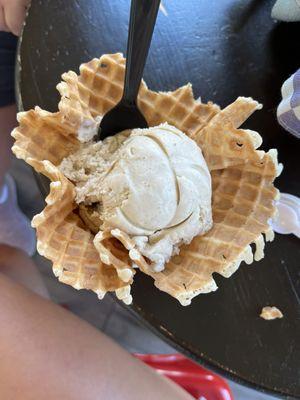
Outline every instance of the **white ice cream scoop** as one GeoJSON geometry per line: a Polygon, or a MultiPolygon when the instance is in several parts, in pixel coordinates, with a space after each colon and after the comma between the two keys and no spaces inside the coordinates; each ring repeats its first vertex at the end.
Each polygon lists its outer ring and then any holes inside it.
{"type": "Polygon", "coordinates": [[[211,176],[202,152],[197,143],[175,127],[166,123],[145,129],[136,129],[118,134],[103,141],[86,143],[75,153],[64,159],[60,166],[61,171],[76,185],[76,202],[94,206],[94,213],[98,214],[101,224],[98,229],[108,232],[117,229],[130,236],[137,250],[148,259],[154,271],[161,271],[172,255],[179,253],[179,247],[190,242],[195,236],[205,234],[212,226],[211,187],[211,176]]]}
{"type": "Polygon", "coordinates": [[[103,179],[101,200],[102,204],[101,218],[103,221],[102,230],[118,229],[128,234],[136,244],[137,249],[150,260],[155,271],[160,271],[173,254],[178,254],[180,244],[188,243],[197,235],[206,233],[212,227],[211,193],[211,177],[205,161],[200,149],[195,142],[179,130],[167,123],[156,127],[133,130],[130,136],[123,143],[119,150],[117,158],[113,166],[103,179]]]}

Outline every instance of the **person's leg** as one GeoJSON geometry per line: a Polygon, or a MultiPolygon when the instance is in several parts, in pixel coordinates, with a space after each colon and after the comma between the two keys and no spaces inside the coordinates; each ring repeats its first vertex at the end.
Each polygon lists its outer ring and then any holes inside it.
{"type": "Polygon", "coordinates": [[[4,183],[4,177],[9,167],[11,156],[11,147],[12,141],[10,135],[11,131],[16,125],[16,109],[14,91],[14,81],[15,59],[15,55],[17,43],[17,38],[10,33],[0,32],[0,190],[4,183]]]}
{"type": "Polygon", "coordinates": [[[28,220],[18,207],[16,189],[13,179],[7,173],[10,165],[12,140],[10,134],[12,130],[16,125],[16,111],[14,91],[14,83],[15,55],[17,43],[17,38],[11,34],[4,32],[0,32],[0,242],[9,245],[17,247],[25,251],[30,255],[34,253],[35,249],[35,236],[28,220]]]}
{"type": "MultiPolygon", "coordinates": [[[[174,384],[160,376],[127,353],[96,329],[64,309],[46,300],[23,287],[15,283],[0,272],[0,351],[1,356],[0,369],[0,388],[1,398],[8,400],[36,400],[40,399],[89,400],[99,399],[114,400],[142,400],[152,399],[176,400],[192,399],[189,395],[174,384]]],[[[28,260],[23,252],[19,252],[11,257],[8,251],[4,263],[4,267],[15,264],[21,269],[26,267],[28,260]]],[[[4,256],[0,262],[0,271],[4,256]]]]}
{"type": "MultiPolygon", "coordinates": [[[[30,257],[26,253],[21,250],[8,246],[0,244],[0,272],[8,277],[14,281],[19,283],[36,293],[43,297],[48,299],[49,297],[48,291],[45,285],[36,265],[30,257]]],[[[1,296],[0,299],[1,302],[1,296]]]]}
{"type": "Polygon", "coordinates": [[[12,139],[10,134],[12,130],[16,125],[16,106],[17,105],[13,104],[8,106],[2,107],[0,109],[0,188],[2,188],[4,181],[4,177],[10,167],[10,163],[12,154],[11,149],[12,143],[12,139]]]}

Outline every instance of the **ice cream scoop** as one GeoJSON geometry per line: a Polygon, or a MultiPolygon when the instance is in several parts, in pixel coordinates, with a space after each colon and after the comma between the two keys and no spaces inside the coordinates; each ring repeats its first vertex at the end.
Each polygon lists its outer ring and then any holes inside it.
{"type": "Polygon", "coordinates": [[[77,203],[94,204],[95,212],[99,213],[101,222],[99,229],[109,231],[116,228],[130,235],[140,253],[146,257],[155,271],[161,271],[172,255],[178,254],[180,245],[189,242],[197,235],[206,233],[212,227],[211,194],[211,177],[200,148],[195,142],[178,129],[166,123],[158,126],[146,129],[136,129],[122,133],[101,142],[84,144],[78,152],[63,160],[60,169],[76,186],[76,199],[77,203]]]}

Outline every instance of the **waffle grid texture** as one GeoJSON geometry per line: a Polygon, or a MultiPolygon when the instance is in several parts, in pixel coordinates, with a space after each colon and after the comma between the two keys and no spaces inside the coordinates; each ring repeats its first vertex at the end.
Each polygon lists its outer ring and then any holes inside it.
{"type": "Polygon", "coordinates": [[[137,102],[151,127],[167,121],[194,139],[201,148],[212,177],[212,188],[213,228],[205,235],[194,238],[191,244],[182,246],[179,255],[173,257],[162,272],[155,273],[149,269],[146,260],[139,254],[130,238],[123,232],[117,230],[95,233],[76,205],[74,185],[59,171],[58,166],[63,158],[79,149],[78,133],[80,129],[96,130],[102,115],[117,103],[121,97],[124,76],[125,60],[121,53],[100,57],[80,66],[80,74],[70,71],[62,75],[63,81],[57,85],[61,98],[56,114],[38,108],[17,114],[19,125],[12,134],[15,139],[13,151],[17,157],[23,159],[38,172],[47,176],[51,182],[45,209],[33,219],[32,225],[37,229],[38,251],[52,261],[54,273],[60,281],[79,289],[93,290],[101,298],[109,291],[114,291],[119,299],[127,303],[132,301],[130,289],[137,267],[154,279],[154,285],[179,300],[182,305],[189,305],[193,297],[218,289],[212,274],[217,273],[229,278],[238,268],[242,261],[249,263],[262,258],[265,241],[272,240],[274,235],[268,223],[276,211],[275,201],[280,195],[273,182],[282,169],[277,160],[277,152],[273,149],[266,152],[258,149],[262,142],[261,136],[256,132],[238,128],[254,111],[261,108],[260,104],[250,98],[241,97],[222,110],[213,103],[204,104],[199,99],[195,100],[191,85],[186,85],[172,92],[152,92],[142,81],[137,102]],[[253,256],[252,242],[257,246],[253,256]]]}

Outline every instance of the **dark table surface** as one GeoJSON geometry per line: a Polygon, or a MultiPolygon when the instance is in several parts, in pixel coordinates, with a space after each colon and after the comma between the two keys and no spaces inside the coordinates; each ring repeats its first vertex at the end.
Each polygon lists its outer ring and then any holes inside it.
{"type": "MultiPolygon", "coordinates": [[[[264,259],[250,266],[242,265],[231,279],[215,276],[219,287],[216,292],[196,298],[190,306],[184,308],[167,295],[155,289],[150,278],[139,274],[133,289],[134,303],[131,309],[154,330],[183,352],[209,367],[232,379],[275,394],[300,398],[299,298],[300,286],[300,241],[295,237],[277,235],[274,242],[267,245],[264,259]],[[284,319],[267,322],[258,317],[264,305],[277,305],[284,314],[284,319]]],[[[280,85],[300,64],[299,44],[300,28],[299,23],[287,24],[274,22],[270,16],[273,0],[164,0],[167,16],[160,11],[144,76],[150,88],[157,90],[172,90],[188,81],[192,82],[196,96],[201,96],[203,101],[212,100],[224,107],[240,95],[251,96],[264,104],[264,109],[250,118],[247,127],[259,131],[264,139],[263,148],[278,147],[280,160],[286,167],[275,183],[281,190],[300,196],[300,142],[280,128],[276,121],[276,107],[280,99],[280,85]]],[[[58,94],[55,88],[62,72],[72,69],[76,71],[81,63],[107,52],[125,51],[129,10],[129,0],[33,0],[21,42],[17,85],[20,106],[26,110],[36,105],[51,111],[57,110],[58,94]]]]}

